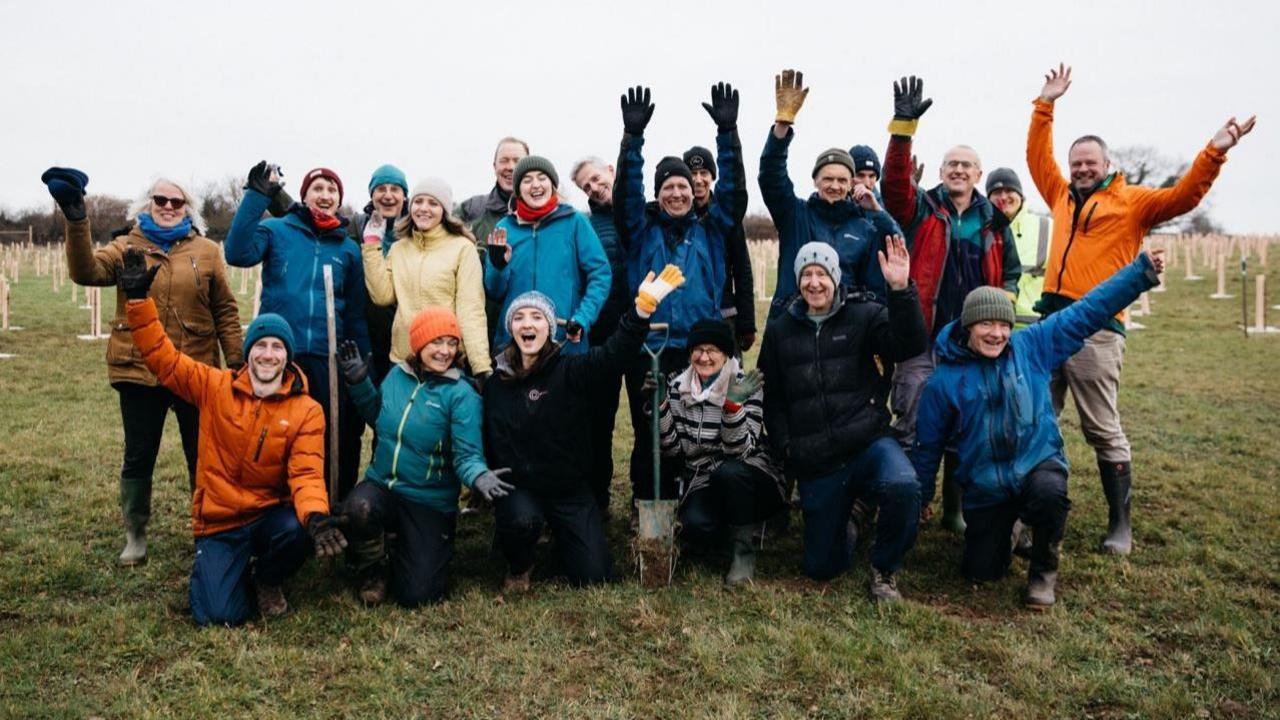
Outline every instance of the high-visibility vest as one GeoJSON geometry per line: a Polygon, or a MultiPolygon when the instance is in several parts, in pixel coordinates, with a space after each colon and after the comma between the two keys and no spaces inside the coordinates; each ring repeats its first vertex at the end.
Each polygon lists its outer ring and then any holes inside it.
{"type": "Polygon", "coordinates": [[[1040,316],[1033,308],[1043,292],[1044,275],[1052,233],[1052,221],[1050,217],[1033,214],[1025,210],[1025,205],[1009,224],[1022,265],[1022,273],[1018,285],[1018,293],[1015,305],[1015,313],[1019,326],[1038,321],[1040,316]]]}

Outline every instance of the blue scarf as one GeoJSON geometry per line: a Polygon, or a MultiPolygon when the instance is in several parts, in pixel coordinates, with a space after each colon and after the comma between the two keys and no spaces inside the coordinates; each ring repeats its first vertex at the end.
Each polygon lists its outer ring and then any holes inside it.
{"type": "Polygon", "coordinates": [[[142,213],[137,216],[139,227],[145,236],[167,253],[175,242],[188,236],[191,230],[192,224],[190,217],[186,217],[176,226],[167,228],[159,226],[148,213],[142,213]]]}

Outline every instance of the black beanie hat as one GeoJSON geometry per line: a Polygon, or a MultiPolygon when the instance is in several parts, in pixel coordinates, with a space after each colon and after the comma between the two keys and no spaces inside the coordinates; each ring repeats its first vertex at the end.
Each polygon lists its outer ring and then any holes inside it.
{"type": "Polygon", "coordinates": [[[690,351],[699,345],[709,344],[719,348],[726,356],[733,356],[736,350],[736,342],[732,330],[728,324],[722,320],[709,318],[696,321],[692,327],[687,337],[687,347],[690,351]]]}
{"type": "Polygon", "coordinates": [[[874,170],[878,179],[881,175],[881,164],[877,154],[870,146],[864,145],[855,145],[848,151],[854,162],[855,176],[858,171],[867,170],[874,170]]]}
{"type": "Polygon", "coordinates": [[[1010,189],[1016,192],[1025,199],[1025,196],[1019,179],[1017,175],[1012,169],[1002,167],[992,171],[987,180],[986,185],[986,194],[989,196],[994,190],[1005,188],[1010,189]]]}
{"type": "Polygon", "coordinates": [[[670,156],[666,156],[656,165],[654,189],[656,198],[665,182],[673,176],[684,177],[692,188],[692,175],[689,168],[681,158],[670,156]]]}
{"type": "Polygon", "coordinates": [[[709,171],[713,180],[717,178],[717,170],[714,158],[710,150],[704,147],[698,146],[694,146],[684,153],[683,160],[687,166],[691,171],[702,169],[709,171]]]}

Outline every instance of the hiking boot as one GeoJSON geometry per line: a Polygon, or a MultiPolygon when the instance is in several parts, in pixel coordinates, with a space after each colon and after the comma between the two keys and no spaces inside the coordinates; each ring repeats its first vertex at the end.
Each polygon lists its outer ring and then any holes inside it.
{"type": "Polygon", "coordinates": [[[1024,597],[1024,606],[1028,609],[1039,611],[1049,610],[1055,603],[1055,590],[1057,571],[1047,571],[1030,573],[1028,583],[1024,597]]]}
{"type": "Polygon", "coordinates": [[[263,583],[256,583],[257,601],[259,612],[264,619],[272,619],[281,617],[288,612],[288,605],[281,585],[270,585],[263,583]]]}
{"type": "Polygon", "coordinates": [[[1107,463],[1100,462],[1099,466],[1104,493],[1109,507],[1108,520],[1108,531],[1102,542],[1103,551],[1122,556],[1130,554],[1132,546],[1132,533],[1130,520],[1131,500],[1131,462],[1107,463]]]}
{"type": "Polygon", "coordinates": [[[520,594],[528,592],[530,588],[530,580],[532,568],[522,573],[518,574],[508,573],[504,579],[502,590],[503,594],[520,594]]]}
{"type": "Polygon", "coordinates": [[[902,598],[896,586],[896,573],[883,572],[872,566],[870,572],[869,596],[872,603],[894,603],[901,602],[902,598]]]}
{"type": "Polygon", "coordinates": [[[367,606],[375,606],[381,603],[386,599],[387,591],[387,580],[383,574],[379,573],[365,578],[360,587],[357,594],[360,600],[367,606]]]}
{"type": "Polygon", "coordinates": [[[132,567],[146,563],[147,543],[145,526],[138,526],[126,529],[126,544],[118,559],[118,564],[122,567],[132,567]]]}
{"type": "Polygon", "coordinates": [[[733,587],[752,582],[755,568],[756,552],[753,540],[755,525],[733,526],[730,531],[730,539],[732,556],[730,568],[724,580],[726,587],[733,587]]]}

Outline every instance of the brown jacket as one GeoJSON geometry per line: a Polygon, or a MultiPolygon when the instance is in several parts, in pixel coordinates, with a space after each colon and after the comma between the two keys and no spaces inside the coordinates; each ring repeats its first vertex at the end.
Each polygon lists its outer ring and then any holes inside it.
{"type": "MultiPolygon", "coordinates": [[[[65,232],[68,272],[71,279],[82,286],[111,286],[117,283],[117,270],[122,266],[124,249],[135,246],[146,253],[149,266],[160,265],[148,295],[155,301],[165,332],[181,352],[204,364],[218,367],[218,346],[228,364],[242,363],[242,331],[236,301],[228,283],[220,246],[193,231],[188,237],[175,243],[167,254],[145,237],[135,225],[130,233],[94,249],[88,220],[65,222],[65,232]]],[[[110,383],[127,382],[150,386],[157,385],[156,377],[144,364],[141,354],[132,341],[123,292],[117,289],[115,314],[107,347],[108,376],[110,383]]]]}

